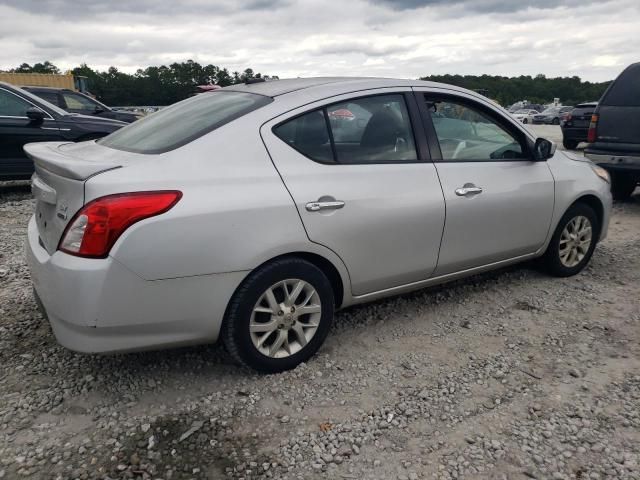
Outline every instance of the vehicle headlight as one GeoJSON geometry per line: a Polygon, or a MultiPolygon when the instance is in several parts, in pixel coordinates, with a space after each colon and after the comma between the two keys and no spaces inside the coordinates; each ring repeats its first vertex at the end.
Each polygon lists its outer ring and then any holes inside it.
{"type": "Polygon", "coordinates": [[[610,175],[607,170],[601,167],[596,165],[592,165],[592,168],[595,174],[603,180],[608,183],[611,183],[610,175]]]}

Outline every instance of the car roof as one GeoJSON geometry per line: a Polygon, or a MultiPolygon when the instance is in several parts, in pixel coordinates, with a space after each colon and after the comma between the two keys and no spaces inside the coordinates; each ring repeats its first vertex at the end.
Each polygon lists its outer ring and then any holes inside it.
{"type": "Polygon", "coordinates": [[[67,88],[50,87],[46,86],[32,86],[28,85],[30,86],[26,86],[20,87],[31,91],[36,91],[40,90],[45,91],[51,91],[55,92],[62,91],[68,91],[72,92],[74,91],[67,88]]]}
{"type": "MultiPolygon", "coordinates": [[[[225,87],[221,90],[244,92],[259,94],[271,97],[275,97],[298,91],[316,88],[317,87],[333,87],[337,89],[342,89],[346,92],[370,88],[400,87],[423,86],[438,87],[442,88],[443,84],[439,83],[416,80],[369,77],[314,77],[312,78],[299,78],[272,80],[246,84],[238,84],[225,87]]],[[[449,85],[446,87],[453,90],[468,91],[463,89],[449,85]]]]}

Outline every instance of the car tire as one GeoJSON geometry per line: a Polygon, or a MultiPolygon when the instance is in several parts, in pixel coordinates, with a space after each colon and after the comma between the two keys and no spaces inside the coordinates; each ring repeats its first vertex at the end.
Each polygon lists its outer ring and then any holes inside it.
{"type": "Polygon", "coordinates": [[[570,150],[575,150],[577,147],[579,143],[580,142],[574,141],[576,140],[563,139],[563,145],[565,149],[570,150]]]}
{"type": "Polygon", "coordinates": [[[293,257],[276,260],[261,267],[248,276],[235,293],[229,304],[223,323],[221,335],[226,349],[236,361],[255,370],[265,373],[275,373],[291,369],[313,356],[323,343],[329,331],[334,315],[334,294],[331,284],[323,272],[313,264],[305,260],[293,257]]]}
{"type": "Polygon", "coordinates": [[[612,175],[612,179],[611,190],[613,199],[617,201],[625,201],[629,200],[637,185],[637,179],[633,178],[625,178],[618,174],[612,175]]]}
{"type": "Polygon", "coordinates": [[[524,124],[528,124],[528,121],[525,117],[522,122],[524,124]]]}
{"type": "Polygon", "coordinates": [[[555,125],[559,125],[559,123],[560,123],[558,118],[554,118],[552,121],[552,124],[555,125]]]}
{"type": "Polygon", "coordinates": [[[600,222],[594,210],[589,206],[583,203],[576,203],[570,207],[560,220],[544,255],[542,259],[542,264],[550,274],[560,277],[566,277],[574,275],[583,270],[588,263],[596,246],[600,229],[600,222]],[[586,241],[588,235],[588,243],[586,241]]]}

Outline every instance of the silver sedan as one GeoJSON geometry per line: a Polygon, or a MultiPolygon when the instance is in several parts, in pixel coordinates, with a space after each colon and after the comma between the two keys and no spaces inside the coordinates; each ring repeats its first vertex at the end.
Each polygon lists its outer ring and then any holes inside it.
{"type": "Polygon", "coordinates": [[[590,162],[558,152],[550,141],[535,137],[505,111],[474,92],[443,84],[407,80],[348,78],[317,78],[258,82],[219,89],[175,104],[95,142],[29,144],[24,149],[36,165],[32,185],[37,207],[28,227],[27,255],[35,290],[60,344],[80,352],[117,352],[221,341],[239,362],[266,373],[289,369],[310,358],[326,339],[336,309],[413,290],[535,258],[551,275],[574,276],[587,265],[596,245],[607,233],[611,204],[608,174],[590,162]]]}

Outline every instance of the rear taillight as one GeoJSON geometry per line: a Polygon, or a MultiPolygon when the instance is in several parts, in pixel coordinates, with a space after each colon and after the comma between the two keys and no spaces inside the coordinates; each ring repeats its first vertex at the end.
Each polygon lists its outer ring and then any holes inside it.
{"type": "Polygon", "coordinates": [[[164,213],[170,209],[183,197],[181,191],[152,191],[126,193],[106,196],[93,200],[83,207],[68,224],[57,249],[73,255],[92,258],[102,258],[106,257],[114,244],[123,232],[129,227],[138,221],[164,213]]]}
{"type": "Polygon", "coordinates": [[[587,140],[588,143],[593,143],[596,141],[597,135],[597,125],[599,117],[596,113],[591,116],[591,120],[588,131],[587,140]]]}

